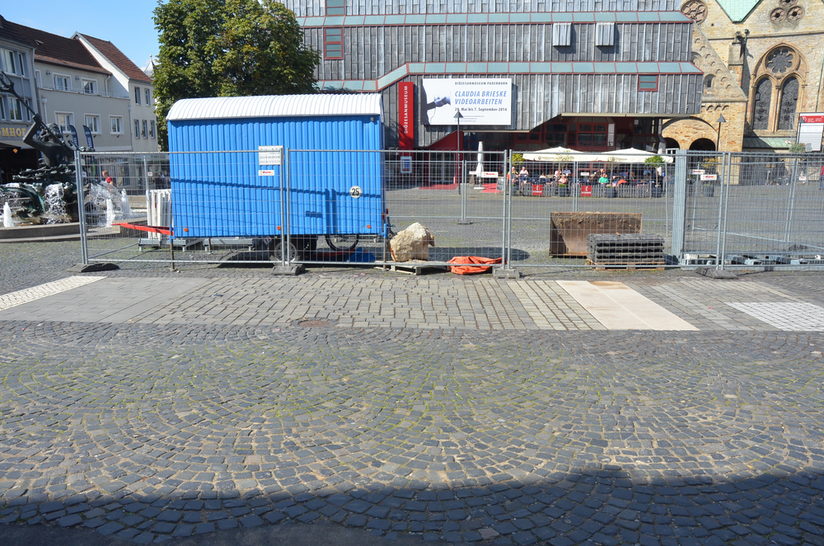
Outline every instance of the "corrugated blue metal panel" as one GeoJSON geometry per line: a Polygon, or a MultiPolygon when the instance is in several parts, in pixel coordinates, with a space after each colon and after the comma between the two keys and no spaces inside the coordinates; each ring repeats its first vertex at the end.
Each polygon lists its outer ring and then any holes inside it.
{"type": "Polygon", "coordinates": [[[381,154],[383,129],[379,116],[338,115],[332,116],[193,120],[169,121],[169,143],[171,156],[172,200],[173,219],[176,237],[254,237],[280,234],[279,226],[286,226],[281,214],[281,197],[289,188],[290,204],[288,218],[289,232],[293,235],[352,234],[381,234],[383,209],[382,162],[381,154]],[[260,164],[258,146],[285,146],[282,166],[260,164]],[[361,189],[356,198],[351,190],[355,185],[361,189]],[[261,170],[273,170],[273,176],[264,174],[261,170]]]}

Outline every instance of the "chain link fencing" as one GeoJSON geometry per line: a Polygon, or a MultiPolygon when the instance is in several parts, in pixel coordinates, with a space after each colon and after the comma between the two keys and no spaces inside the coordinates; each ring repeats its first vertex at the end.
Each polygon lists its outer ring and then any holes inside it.
{"type": "Polygon", "coordinates": [[[80,199],[83,263],[106,262],[148,267],[206,264],[328,264],[377,265],[388,269],[448,266],[455,257],[473,256],[491,259],[495,268],[531,271],[562,268],[655,268],[707,266],[730,267],[761,265],[807,269],[824,265],[824,156],[809,154],[795,155],[682,152],[673,155],[569,153],[542,156],[533,152],[284,150],[275,163],[262,164],[260,151],[134,154],[80,153],[77,157],[78,184],[85,188],[80,199]],[[391,240],[416,222],[426,229],[412,246],[400,247],[391,240]]]}

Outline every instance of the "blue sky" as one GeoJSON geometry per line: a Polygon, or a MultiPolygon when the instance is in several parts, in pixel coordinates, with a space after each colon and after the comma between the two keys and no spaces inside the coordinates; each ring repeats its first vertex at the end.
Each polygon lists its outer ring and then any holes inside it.
{"type": "Polygon", "coordinates": [[[157,4],[156,0],[3,0],[0,15],[13,22],[70,38],[76,31],[103,39],[111,41],[138,66],[142,68],[146,65],[150,55],[157,55],[157,36],[152,19],[153,10],[157,4]]]}

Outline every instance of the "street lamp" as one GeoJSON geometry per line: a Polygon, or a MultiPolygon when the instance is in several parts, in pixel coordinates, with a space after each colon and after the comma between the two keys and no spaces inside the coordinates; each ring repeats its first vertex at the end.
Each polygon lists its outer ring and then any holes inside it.
{"type": "Polygon", "coordinates": [[[724,117],[722,113],[716,121],[717,125],[718,123],[717,132],[716,151],[720,151],[721,144],[720,137],[721,131],[721,127],[724,122],[725,124],[727,120],[724,117]]]}

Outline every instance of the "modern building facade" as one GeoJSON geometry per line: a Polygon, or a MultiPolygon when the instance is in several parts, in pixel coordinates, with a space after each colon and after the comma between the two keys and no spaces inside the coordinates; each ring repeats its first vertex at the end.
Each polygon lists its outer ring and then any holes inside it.
{"type": "Polygon", "coordinates": [[[285,0],[285,4],[294,11],[304,31],[306,44],[323,53],[317,75],[319,88],[326,91],[381,92],[389,146],[405,149],[452,149],[483,139],[486,149],[537,149],[560,145],[583,150],[602,150],[630,147],[659,149],[661,119],[699,114],[703,75],[692,62],[692,20],[681,13],[678,0],[285,0]]]}
{"type": "Polygon", "coordinates": [[[704,92],[700,113],[689,118],[667,121],[663,132],[669,146],[690,149],[719,149],[725,151],[788,151],[801,138],[811,150],[821,149],[821,130],[824,126],[824,42],[824,2],[808,0],[688,0],[682,2],[681,11],[696,22],[693,47],[695,64],[705,72],[703,84],[704,92]],[[806,120],[818,121],[818,131],[809,135],[799,135],[803,113],[806,120]]]}

